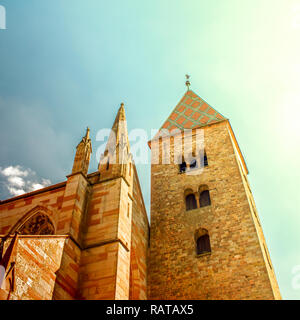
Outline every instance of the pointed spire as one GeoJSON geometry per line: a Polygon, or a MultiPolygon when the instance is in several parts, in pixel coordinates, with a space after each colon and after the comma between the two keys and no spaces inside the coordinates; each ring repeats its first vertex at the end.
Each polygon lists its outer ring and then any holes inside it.
{"type": "Polygon", "coordinates": [[[115,130],[119,128],[120,122],[125,121],[126,123],[126,117],[125,112],[124,103],[122,102],[119,109],[113,125],[112,128],[112,130],[116,131],[115,130]]]}
{"type": "Polygon", "coordinates": [[[121,103],[116,117],[114,123],[112,127],[112,131],[107,144],[106,148],[107,150],[110,146],[114,150],[113,144],[115,144],[115,147],[117,147],[121,141],[122,146],[124,143],[129,145],[128,140],[127,124],[125,112],[124,103],[121,103]]]}
{"type": "Polygon", "coordinates": [[[90,131],[89,127],[87,127],[85,136],[82,138],[81,142],[77,145],[76,149],[76,153],[73,166],[72,173],[72,174],[81,173],[85,174],[83,175],[87,175],[89,165],[90,157],[92,152],[92,148],[90,136],[90,131]]]}
{"type": "MultiPolygon", "coordinates": [[[[217,122],[224,121],[226,118],[222,115],[196,94],[191,90],[189,88],[190,83],[188,79],[186,84],[188,88],[188,90],[174,109],[152,140],[154,140],[161,135],[162,129],[166,129],[170,131],[177,129],[182,130],[199,128],[217,122]]],[[[189,77],[187,74],[187,80],[189,77]]]]}
{"type": "Polygon", "coordinates": [[[110,164],[122,164],[127,163],[128,157],[130,153],[130,149],[127,128],[127,124],[125,112],[124,103],[121,103],[117,114],[110,133],[105,149],[104,153],[101,157],[99,165],[99,169],[101,172],[102,165],[109,163],[110,164]]]}

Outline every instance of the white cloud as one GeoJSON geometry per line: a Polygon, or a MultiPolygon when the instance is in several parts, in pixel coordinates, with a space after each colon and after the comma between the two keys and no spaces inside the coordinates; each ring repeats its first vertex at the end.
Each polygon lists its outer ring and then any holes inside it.
{"type": "Polygon", "coordinates": [[[8,179],[7,179],[10,184],[18,187],[24,187],[25,183],[24,179],[18,176],[9,176],[8,179]]]}
{"type": "Polygon", "coordinates": [[[29,172],[27,170],[23,170],[22,171],[21,166],[17,166],[13,167],[14,166],[10,166],[4,169],[3,170],[0,166],[0,173],[1,173],[5,176],[27,176],[29,172]]]}
{"type": "Polygon", "coordinates": [[[21,189],[17,189],[13,187],[7,186],[8,189],[11,195],[16,196],[18,196],[26,193],[25,190],[21,189]]]}
{"type": "Polygon", "coordinates": [[[39,190],[37,189],[42,189],[44,186],[41,184],[37,183],[33,183],[31,187],[32,191],[39,190]]]}
{"type": "Polygon", "coordinates": [[[42,185],[45,185],[43,186],[47,185],[51,185],[51,181],[48,179],[42,179],[42,185]]]}
{"type": "Polygon", "coordinates": [[[50,185],[51,181],[48,179],[41,178],[43,179],[38,178],[36,174],[33,170],[29,169],[25,169],[18,165],[16,166],[10,166],[3,169],[0,166],[0,173],[2,176],[1,186],[3,184],[12,196],[18,196],[30,192],[41,189],[50,185]]]}

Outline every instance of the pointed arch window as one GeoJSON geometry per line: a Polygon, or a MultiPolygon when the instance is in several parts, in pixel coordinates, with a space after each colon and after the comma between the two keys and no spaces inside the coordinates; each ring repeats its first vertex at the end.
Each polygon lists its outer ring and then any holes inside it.
{"type": "Polygon", "coordinates": [[[200,207],[204,207],[212,205],[211,204],[211,202],[209,190],[205,190],[200,193],[199,203],[200,201],[200,207]]]}
{"type": "Polygon", "coordinates": [[[187,194],[185,201],[186,199],[186,210],[189,211],[187,210],[192,210],[197,208],[197,202],[194,194],[189,194],[188,196],[187,194]]]}

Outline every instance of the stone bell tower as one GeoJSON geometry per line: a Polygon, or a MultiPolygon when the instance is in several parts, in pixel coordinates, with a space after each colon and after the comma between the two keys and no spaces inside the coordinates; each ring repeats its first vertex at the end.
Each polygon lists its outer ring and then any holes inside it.
{"type": "Polygon", "coordinates": [[[248,170],[229,121],[191,90],[187,81],[188,89],[158,133],[149,143],[152,155],[151,174],[151,229],[148,274],[148,299],[281,299],[277,282],[250,187],[247,178],[248,170]]]}

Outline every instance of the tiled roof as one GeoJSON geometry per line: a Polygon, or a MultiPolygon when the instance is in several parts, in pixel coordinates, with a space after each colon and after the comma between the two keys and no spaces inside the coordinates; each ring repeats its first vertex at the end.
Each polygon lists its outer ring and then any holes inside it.
{"type": "Polygon", "coordinates": [[[222,121],[226,119],[218,112],[192,91],[190,90],[185,93],[185,94],[181,100],[177,105],[171,114],[162,126],[160,130],[163,129],[174,130],[172,129],[179,128],[180,130],[187,129],[191,129],[204,126],[212,123],[222,121]]]}

